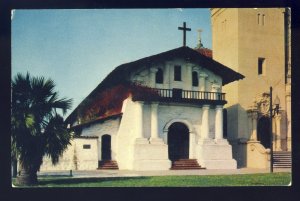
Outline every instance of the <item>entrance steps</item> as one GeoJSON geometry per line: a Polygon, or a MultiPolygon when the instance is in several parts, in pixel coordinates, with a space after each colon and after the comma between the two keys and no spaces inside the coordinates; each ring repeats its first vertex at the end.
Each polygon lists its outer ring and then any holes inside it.
{"type": "Polygon", "coordinates": [[[98,169],[119,169],[118,166],[117,161],[111,160],[105,160],[103,161],[98,161],[98,169]]]}
{"type": "Polygon", "coordinates": [[[202,167],[198,164],[197,159],[180,159],[178,160],[172,161],[172,165],[170,169],[173,170],[183,170],[200,169],[206,169],[202,167]]]}
{"type": "Polygon", "coordinates": [[[276,168],[291,168],[292,159],[291,156],[291,152],[283,151],[279,151],[277,152],[273,152],[273,167],[276,168]]]}

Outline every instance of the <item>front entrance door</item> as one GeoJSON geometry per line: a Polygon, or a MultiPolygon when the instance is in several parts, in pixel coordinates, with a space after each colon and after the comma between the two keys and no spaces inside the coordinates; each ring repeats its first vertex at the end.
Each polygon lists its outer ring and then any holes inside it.
{"type": "Polygon", "coordinates": [[[101,152],[102,160],[111,160],[111,136],[109,135],[103,135],[102,138],[102,147],[101,152]]]}
{"type": "Polygon", "coordinates": [[[187,127],[183,123],[175,122],[177,123],[173,123],[169,128],[168,135],[168,147],[169,159],[172,161],[180,159],[188,159],[189,157],[189,131],[187,127]]]}
{"type": "Polygon", "coordinates": [[[270,118],[268,117],[261,117],[258,122],[257,131],[257,135],[258,139],[265,148],[270,148],[270,118]]]}

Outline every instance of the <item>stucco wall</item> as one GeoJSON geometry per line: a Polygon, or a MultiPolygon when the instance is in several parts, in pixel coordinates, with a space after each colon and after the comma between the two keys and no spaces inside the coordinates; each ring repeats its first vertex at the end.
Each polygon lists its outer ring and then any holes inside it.
{"type": "Polygon", "coordinates": [[[60,157],[59,162],[57,165],[53,166],[49,157],[45,156],[43,159],[43,163],[40,169],[40,171],[56,171],[65,170],[94,170],[98,168],[98,151],[97,153],[98,148],[97,139],[95,138],[91,138],[87,139],[83,138],[76,138],[71,141],[71,143],[65,151],[62,157],[60,157]],[[90,149],[83,149],[83,145],[90,145],[90,149]]]}
{"type": "Polygon", "coordinates": [[[74,149],[76,145],[76,144],[73,139],[68,147],[64,152],[62,156],[62,157],[59,158],[59,163],[54,166],[53,166],[50,158],[46,156],[43,159],[43,163],[40,168],[40,171],[44,171],[63,170],[75,170],[74,155],[74,149]]]}
{"type": "Polygon", "coordinates": [[[139,82],[141,84],[145,86],[156,88],[162,88],[166,89],[179,88],[185,90],[193,90],[200,91],[200,83],[198,87],[192,87],[192,72],[195,71],[199,73],[197,74],[204,73],[208,75],[206,79],[206,88],[205,86],[206,91],[212,91],[212,83],[215,83],[221,86],[220,91],[221,93],[222,81],[221,77],[208,70],[203,67],[193,63],[188,63],[181,59],[176,59],[172,61],[167,61],[162,63],[151,66],[150,68],[145,66],[135,73],[133,73],[131,77],[131,81],[139,82]],[[159,84],[155,83],[155,69],[157,69],[160,68],[163,70],[163,83],[159,84]],[[181,65],[181,81],[174,81],[174,65],[181,65]]]}
{"type": "Polygon", "coordinates": [[[120,122],[121,117],[117,117],[115,118],[106,120],[102,122],[95,123],[87,127],[84,127],[82,130],[82,136],[98,136],[98,158],[99,162],[101,160],[102,136],[105,135],[110,135],[111,137],[111,150],[112,150],[111,154],[112,160],[115,160],[117,156],[117,133],[119,128],[120,122]]]}
{"type": "Polygon", "coordinates": [[[117,134],[118,138],[117,149],[117,158],[119,169],[132,169],[133,157],[133,145],[135,140],[137,136],[137,125],[134,123],[138,121],[137,120],[136,112],[138,106],[136,102],[132,102],[130,97],[124,101],[123,104],[122,110],[123,114],[119,129],[117,134]]]}
{"type": "Polygon", "coordinates": [[[77,157],[77,169],[80,170],[96,170],[98,167],[98,154],[97,149],[98,151],[98,146],[97,139],[91,138],[93,139],[84,139],[78,138],[80,139],[76,139],[76,145],[75,150],[76,148],[76,152],[75,156],[77,157]],[[83,145],[90,145],[90,149],[85,149],[84,150],[83,145]]]}

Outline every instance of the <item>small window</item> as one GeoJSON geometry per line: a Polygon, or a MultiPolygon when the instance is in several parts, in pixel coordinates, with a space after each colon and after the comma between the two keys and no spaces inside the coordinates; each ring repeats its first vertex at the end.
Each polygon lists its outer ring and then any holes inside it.
{"type": "Polygon", "coordinates": [[[199,86],[198,75],[198,73],[194,71],[193,73],[192,71],[192,86],[199,86]]]}
{"type": "Polygon", "coordinates": [[[181,66],[174,66],[174,80],[177,81],[181,81],[181,66]]]}
{"type": "Polygon", "coordinates": [[[83,147],[83,149],[90,149],[91,147],[91,145],[89,144],[84,144],[83,147]]]}
{"type": "Polygon", "coordinates": [[[161,68],[160,67],[156,73],[156,83],[162,84],[163,82],[163,72],[161,68]]]}
{"type": "Polygon", "coordinates": [[[258,58],[258,75],[264,75],[265,73],[265,58],[258,58]]]}
{"type": "Polygon", "coordinates": [[[262,25],[266,24],[265,23],[265,15],[263,13],[262,18],[262,25]]]}
{"type": "Polygon", "coordinates": [[[257,17],[258,23],[259,25],[260,23],[260,14],[258,14],[258,19],[257,17]]]}

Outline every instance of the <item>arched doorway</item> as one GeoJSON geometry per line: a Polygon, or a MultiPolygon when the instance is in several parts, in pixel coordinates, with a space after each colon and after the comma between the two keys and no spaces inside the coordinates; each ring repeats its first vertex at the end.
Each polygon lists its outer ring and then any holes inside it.
{"type": "Polygon", "coordinates": [[[258,139],[265,148],[270,148],[270,118],[265,116],[264,116],[259,119],[257,127],[257,135],[258,139]]]}
{"type": "Polygon", "coordinates": [[[180,159],[188,159],[189,157],[189,130],[187,126],[186,125],[182,123],[176,122],[171,125],[168,130],[168,149],[169,159],[172,161],[180,159]]]}
{"type": "Polygon", "coordinates": [[[106,134],[107,135],[103,135],[101,139],[101,157],[103,161],[107,160],[111,160],[111,136],[106,134]]]}

